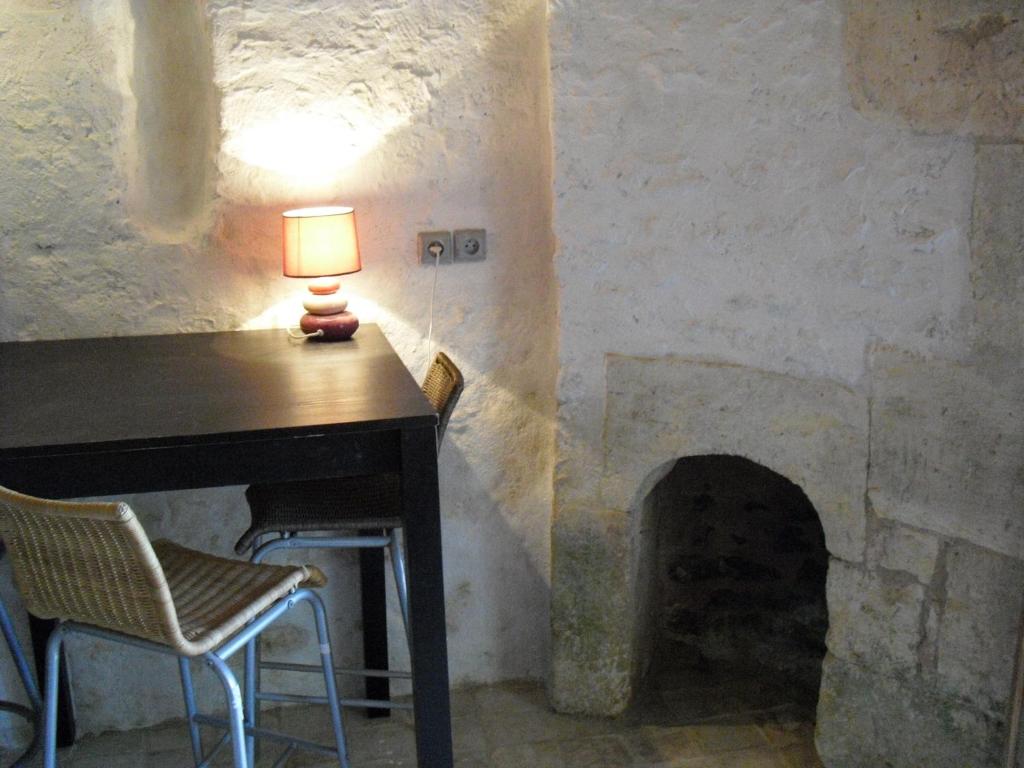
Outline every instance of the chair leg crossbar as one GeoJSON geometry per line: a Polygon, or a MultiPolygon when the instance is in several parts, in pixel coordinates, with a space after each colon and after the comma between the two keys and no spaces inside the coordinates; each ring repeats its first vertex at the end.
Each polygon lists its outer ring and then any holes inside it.
{"type": "MultiPolygon", "coordinates": [[[[394,702],[389,700],[340,697],[339,701],[343,707],[360,708],[374,708],[406,710],[413,710],[413,704],[406,702],[394,702]]],[[[277,703],[312,703],[323,704],[327,703],[325,697],[303,696],[291,694],[274,693],[257,690],[255,694],[255,700],[277,703]]],[[[378,670],[348,669],[335,667],[335,676],[387,677],[393,679],[411,679],[411,673],[405,672],[378,670]]],[[[271,662],[260,660],[257,669],[313,673],[320,673],[320,666],[291,663],[271,662]]]]}
{"type": "Polygon", "coordinates": [[[46,660],[46,688],[44,702],[44,768],[56,768],[57,675],[60,661],[60,650],[66,636],[75,633],[90,635],[177,657],[194,760],[196,768],[206,768],[217,752],[230,742],[235,768],[251,768],[254,764],[256,738],[285,744],[285,751],[274,765],[282,765],[296,748],[337,756],[339,768],[349,767],[325,612],[319,596],[307,589],[298,589],[277,603],[216,649],[199,656],[220,680],[226,694],[228,717],[220,718],[200,714],[197,710],[189,657],[182,656],[166,646],[90,625],[68,622],[59,624],[48,640],[46,660]],[[245,697],[234,674],[225,662],[240,650],[245,649],[248,657],[259,634],[292,607],[302,602],[309,603],[314,615],[322,665],[314,668],[323,674],[326,697],[299,697],[301,701],[327,703],[330,709],[335,741],[334,746],[323,745],[256,727],[255,699],[249,694],[256,689],[248,658],[246,664],[245,697]],[[228,730],[208,753],[204,753],[199,728],[200,724],[228,730]]]}

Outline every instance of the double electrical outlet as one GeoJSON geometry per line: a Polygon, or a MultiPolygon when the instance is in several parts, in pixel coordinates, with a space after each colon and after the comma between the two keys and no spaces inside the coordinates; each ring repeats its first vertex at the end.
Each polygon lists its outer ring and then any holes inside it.
{"type": "Polygon", "coordinates": [[[486,257],[486,229],[461,229],[453,231],[436,231],[419,233],[417,238],[419,259],[422,264],[433,265],[435,261],[435,253],[439,245],[441,250],[436,262],[442,264],[449,264],[456,262],[483,261],[486,257]]]}

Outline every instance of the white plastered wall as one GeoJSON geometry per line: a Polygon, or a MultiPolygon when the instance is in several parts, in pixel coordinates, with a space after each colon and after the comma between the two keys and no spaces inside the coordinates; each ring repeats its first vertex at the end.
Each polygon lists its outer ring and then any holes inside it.
{"type": "MultiPolygon", "coordinates": [[[[487,261],[441,268],[435,302],[434,339],[462,368],[469,384],[452,421],[440,457],[451,676],[454,684],[543,675],[546,667],[555,318],[552,254],[546,6],[540,0],[379,2],[227,1],[165,4],[156,0],[87,0],[55,3],[15,0],[0,7],[0,164],[6,171],[0,194],[0,339],[16,340],[281,326],[296,322],[303,285],[280,276],[279,213],[297,204],[342,202],[356,207],[365,270],[344,280],[362,322],[378,322],[416,377],[424,372],[432,270],[414,261],[417,231],[484,226],[489,236],[487,261]],[[154,92],[167,101],[167,111],[154,110],[154,92]],[[162,55],[168,67],[151,66],[162,55]]],[[[141,657],[108,654],[86,642],[72,651],[82,730],[134,727],[181,714],[173,664],[153,690],[140,691],[139,673],[150,669],[141,657]]],[[[241,487],[137,496],[129,499],[152,532],[227,555],[246,520],[241,487]]],[[[359,658],[355,558],[342,555],[331,568],[328,598],[343,661],[359,658]]],[[[288,629],[276,641],[283,653],[305,646],[308,636],[288,629]]],[[[396,661],[402,661],[401,630],[392,633],[396,661]]],[[[17,606],[7,578],[2,579],[4,597],[17,606]]]]}

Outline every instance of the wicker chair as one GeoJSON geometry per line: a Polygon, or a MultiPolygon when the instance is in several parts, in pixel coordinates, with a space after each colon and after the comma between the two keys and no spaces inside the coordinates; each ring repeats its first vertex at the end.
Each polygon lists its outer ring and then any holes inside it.
{"type": "MultiPolygon", "coordinates": [[[[407,641],[409,637],[409,614],[406,570],[401,537],[401,498],[400,477],[394,473],[341,478],[251,485],[246,492],[251,514],[251,525],[234,546],[239,556],[252,549],[251,561],[257,563],[277,549],[361,549],[384,548],[389,550],[407,641]],[[264,536],[275,536],[263,543],[264,536]],[[303,536],[299,532],[320,534],[303,536]]],[[[446,354],[438,353],[426,375],[421,388],[438,413],[437,441],[439,446],[451,415],[464,387],[463,375],[446,354]]],[[[259,682],[259,669],[312,669],[308,666],[261,661],[257,647],[253,654],[258,660],[253,676],[259,682]]],[[[410,706],[369,698],[342,701],[347,705],[384,709],[410,706]]],[[[409,677],[409,673],[363,670],[336,670],[340,673],[370,676],[409,677]]],[[[260,700],[278,698],[256,693],[260,700]]]]}
{"type": "Polygon", "coordinates": [[[320,598],[309,588],[325,584],[324,576],[313,566],[268,566],[221,558],[187,549],[165,540],[150,542],[131,509],[124,503],[76,503],[39,499],[0,488],[0,532],[9,552],[16,583],[28,611],[41,618],[58,619],[46,650],[43,744],[45,768],[56,767],[57,684],[61,646],[68,634],[85,634],[177,657],[195,763],[199,765],[230,740],[235,768],[251,767],[256,737],[287,743],[287,752],[297,747],[335,755],[341,768],[348,766],[325,614],[320,598]],[[324,679],[334,730],[335,746],[325,746],[254,728],[251,710],[245,710],[239,685],[226,661],[283,614],[299,603],[309,603],[315,618],[324,679]],[[221,680],[228,702],[228,720],[197,713],[189,661],[200,657],[221,680]],[[204,755],[199,732],[201,723],[227,729],[209,756],[204,755]]]}

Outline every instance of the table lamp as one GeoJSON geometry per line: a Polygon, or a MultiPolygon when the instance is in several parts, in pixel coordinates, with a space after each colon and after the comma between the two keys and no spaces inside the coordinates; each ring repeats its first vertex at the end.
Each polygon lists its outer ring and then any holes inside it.
{"type": "Polygon", "coordinates": [[[306,338],[316,338],[328,341],[349,339],[358,328],[359,322],[353,313],[346,311],[348,301],[337,294],[340,285],[339,276],[360,271],[361,265],[353,208],[332,206],[290,210],[283,213],[283,274],[288,277],[314,278],[308,285],[310,295],[302,302],[306,312],[300,320],[300,328],[306,338]]]}

